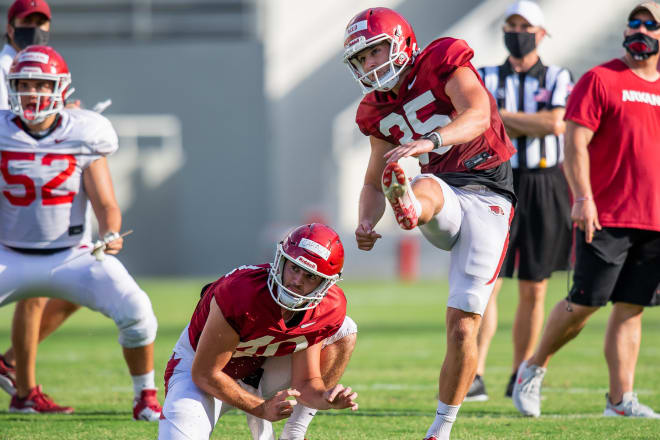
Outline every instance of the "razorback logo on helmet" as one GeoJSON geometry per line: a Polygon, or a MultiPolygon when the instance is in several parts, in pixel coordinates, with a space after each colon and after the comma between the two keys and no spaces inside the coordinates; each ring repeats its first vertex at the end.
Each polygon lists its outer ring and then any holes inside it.
{"type": "MultiPolygon", "coordinates": [[[[303,237],[300,241],[298,246],[309,251],[314,253],[322,258],[327,261],[330,255],[330,250],[329,250],[316,242],[303,237]]],[[[316,265],[313,266],[316,267],[316,265]]]]}
{"type": "Polygon", "coordinates": [[[309,260],[302,256],[299,256],[296,260],[296,262],[300,263],[305,266],[310,268],[316,271],[317,269],[317,265],[313,262],[309,260]]]}
{"type": "Polygon", "coordinates": [[[497,215],[505,215],[504,209],[501,207],[497,205],[489,205],[489,208],[492,214],[497,215]]]}
{"type": "Polygon", "coordinates": [[[18,58],[18,63],[27,62],[35,62],[45,64],[49,62],[49,55],[41,52],[33,52],[25,51],[21,52],[18,58]]]}

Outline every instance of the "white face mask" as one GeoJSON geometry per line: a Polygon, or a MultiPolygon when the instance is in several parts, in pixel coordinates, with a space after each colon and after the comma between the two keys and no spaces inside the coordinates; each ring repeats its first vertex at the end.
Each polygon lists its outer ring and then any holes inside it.
{"type": "Polygon", "coordinates": [[[292,311],[300,311],[310,309],[316,307],[325,296],[328,290],[333,285],[339,280],[339,275],[328,277],[320,273],[300,265],[290,258],[286,256],[281,245],[279,243],[274,261],[271,265],[267,284],[272,297],[277,304],[286,309],[292,311]],[[291,291],[284,286],[282,277],[284,265],[287,260],[321,277],[324,280],[313,291],[306,295],[301,295],[291,291]]]}
{"type": "Polygon", "coordinates": [[[286,289],[279,285],[277,287],[277,298],[284,307],[289,310],[297,309],[302,306],[303,306],[306,301],[302,298],[295,297],[289,293],[286,289]]]}
{"type": "MultiPolygon", "coordinates": [[[[360,41],[351,47],[346,49],[344,55],[344,62],[362,90],[363,95],[375,90],[386,92],[395,87],[398,82],[401,73],[412,61],[402,48],[402,44],[401,40],[393,40],[392,37],[386,34],[382,34],[368,41],[360,41]],[[388,60],[384,63],[368,72],[364,72],[361,66],[355,59],[356,54],[363,50],[367,49],[383,42],[388,40],[390,44],[388,60]],[[387,71],[379,76],[376,72],[387,67],[387,71]],[[375,79],[369,79],[370,75],[375,79]]],[[[413,54],[417,46],[413,45],[413,54]]]]}

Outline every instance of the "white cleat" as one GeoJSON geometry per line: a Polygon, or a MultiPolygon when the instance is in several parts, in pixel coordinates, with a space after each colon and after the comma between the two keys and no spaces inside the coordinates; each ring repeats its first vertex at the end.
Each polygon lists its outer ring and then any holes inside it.
{"type": "Polygon", "coordinates": [[[627,392],[623,394],[622,402],[614,406],[610,401],[609,394],[606,394],[606,399],[607,403],[603,415],[607,417],[635,417],[656,419],[660,419],[660,414],[654,412],[654,410],[647,406],[639,403],[637,394],[632,392],[627,392]]]}
{"type": "Polygon", "coordinates": [[[520,365],[514,385],[512,398],[515,406],[521,414],[528,416],[539,417],[541,413],[541,387],[543,379],[547,369],[539,366],[532,365],[528,366],[525,360],[520,365]]]}

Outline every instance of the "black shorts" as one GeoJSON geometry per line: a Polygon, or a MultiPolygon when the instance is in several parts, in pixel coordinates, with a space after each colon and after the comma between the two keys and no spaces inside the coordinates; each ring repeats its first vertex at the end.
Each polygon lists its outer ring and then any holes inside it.
{"type": "Polygon", "coordinates": [[[516,264],[518,262],[518,278],[522,280],[541,281],[549,277],[553,271],[568,269],[572,238],[572,228],[570,217],[569,188],[563,173],[559,167],[521,172],[514,169],[514,187],[518,200],[510,230],[509,246],[500,273],[501,277],[513,277],[516,264]]]}
{"type": "Polygon", "coordinates": [[[570,302],[587,306],[605,306],[608,301],[629,303],[644,306],[654,306],[660,304],[660,231],[653,231],[623,228],[605,228],[595,233],[591,244],[586,244],[584,232],[577,230],[576,235],[576,264],[572,287],[567,298],[570,302]]]}

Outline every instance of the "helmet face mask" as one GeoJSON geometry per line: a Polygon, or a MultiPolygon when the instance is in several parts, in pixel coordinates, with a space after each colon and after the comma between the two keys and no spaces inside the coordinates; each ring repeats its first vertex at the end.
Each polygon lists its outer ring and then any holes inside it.
{"type": "Polygon", "coordinates": [[[45,46],[29,46],[16,56],[7,76],[7,85],[10,104],[10,110],[28,124],[37,124],[42,122],[52,115],[61,111],[67,98],[73,93],[74,89],[70,87],[71,83],[71,77],[66,64],[60,55],[52,48],[45,46]],[[53,85],[52,92],[33,91],[19,91],[19,80],[40,80],[51,81],[53,85]],[[37,97],[36,105],[23,105],[23,97],[37,97]]]}
{"type": "Polygon", "coordinates": [[[346,29],[343,60],[364,94],[375,90],[382,91],[389,91],[398,83],[399,77],[403,70],[414,61],[414,57],[418,52],[416,38],[409,23],[399,14],[389,8],[372,8],[358,14],[350,21],[346,29]],[[389,42],[389,55],[387,61],[365,73],[357,58],[358,53],[384,42],[389,42]],[[385,73],[378,74],[383,68],[388,68],[385,73]]]}
{"type": "Polygon", "coordinates": [[[316,223],[299,227],[292,231],[283,241],[278,244],[274,261],[271,266],[268,279],[268,287],[272,297],[279,306],[290,311],[302,311],[316,307],[323,299],[329,290],[340,278],[343,265],[343,247],[336,232],[324,225],[316,223]],[[284,275],[286,260],[304,270],[321,278],[320,284],[311,292],[305,295],[293,291],[285,286],[284,275]]]}
{"type": "Polygon", "coordinates": [[[359,53],[349,59],[348,66],[355,79],[361,87],[364,94],[374,90],[383,91],[388,91],[392,89],[398,81],[399,74],[409,61],[405,53],[401,53],[398,49],[400,45],[398,41],[393,41],[386,34],[382,39],[368,46],[364,50],[368,50],[385,41],[389,41],[388,49],[389,53],[388,60],[367,72],[363,70],[362,66],[358,60],[359,53]],[[384,73],[380,72],[385,69],[384,73]]]}

